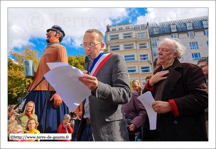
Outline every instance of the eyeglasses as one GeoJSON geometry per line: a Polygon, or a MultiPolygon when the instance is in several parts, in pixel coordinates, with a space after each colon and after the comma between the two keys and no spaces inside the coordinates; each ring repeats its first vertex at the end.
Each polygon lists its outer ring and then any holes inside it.
{"type": "Polygon", "coordinates": [[[55,32],[55,30],[50,30],[46,33],[50,33],[49,34],[53,32],[55,32]]]}
{"type": "Polygon", "coordinates": [[[80,44],[80,46],[89,47],[89,46],[92,47],[96,45],[101,44],[103,42],[100,42],[96,43],[92,43],[88,44],[86,43],[80,44]]]}

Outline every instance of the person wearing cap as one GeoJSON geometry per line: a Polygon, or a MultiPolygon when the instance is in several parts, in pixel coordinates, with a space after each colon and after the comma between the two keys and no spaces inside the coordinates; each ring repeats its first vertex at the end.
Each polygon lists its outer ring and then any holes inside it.
{"type": "MultiPolygon", "coordinates": [[[[38,125],[38,130],[43,133],[57,133],[57,129],[64,117],[64,114],[69,114],[69,110],[68,108],[62,100],[60,96],[55,92],[54,88],[53,88],[50,84],[48,88],[48,83],[46,79],[45,79],[35,88],[33,92],[32,91],[26,99],[26,100],[25,104],[32,100],[35,104],[35,112],[38,117],[39,127],[38,125]],[[45,119],[46,105],[46,101],[48,100],[47,108],[46,124],[44,124],[45,119]],[[46,125],[45,130],[44,132],[44,125],[46,125]],[[47,98],[47,93],[48,95],[48,99],[47,98]]],[[[46,41],[48,44],[41,57],[40,60],[38,67],[32,82],[28,90],[28,91],[32,90],[49,70],[49,68],[47,64],[49,62],[54,62],[58,61],[61,62],[68,63],[67,54],[66,48],[64,46],[60,45],[60,43],[65,35],[65,34],[61,27],[57,25],[55,25],[48,29],[46,34],[47,38],[46,41]]]]}

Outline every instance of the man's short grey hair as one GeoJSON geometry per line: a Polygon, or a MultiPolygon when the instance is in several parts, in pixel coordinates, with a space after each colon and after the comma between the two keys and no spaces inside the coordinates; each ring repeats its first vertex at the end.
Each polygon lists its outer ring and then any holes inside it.
{"type": "Polygon", "coordinates": [[[69,114],[65,114],[64,117],[64,119],[70,119],[71,118],[69,114]]]}
{"type": "Polygon", "coordinates": [[[160,43],[160,44],[165,41],[170,41],[174,43],[173,52],[173,53],[177,51],[178,52],[178,56],[175,58],[179,59],[184,55],[186,48],[180,41],[179,39],[173,38],[163,38],[160,43]]]}
{"type": "Polygon", "coordinates": [[[201,62],[206,62],[207,66],[208,64],[208,57],[201,57],[198,61],[197,65],[198,64],[201,62]]]}

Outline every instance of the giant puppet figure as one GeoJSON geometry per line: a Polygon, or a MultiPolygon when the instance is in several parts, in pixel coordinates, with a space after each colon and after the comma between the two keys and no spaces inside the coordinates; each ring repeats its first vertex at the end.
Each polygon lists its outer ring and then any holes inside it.
{"type": "MultiPolygon", "coordinates": [[[[43,80],[34,90],[35,91],[31,92],[27,98],[25,103],[29,103],[27,102],[32,101],[35,103],[35,112],[38,117],[38,120],[39,124],[38,129],[40,132],[49,133],[57,133],[57,129],[61,122],[62,122],[64,115],[69,113],[69,109],[68,108],[62,100],[60,96],[55,92],[54,88],[53,88],[50,84],[48,88],[48,84],[47,80],[43,80]],[[46,121],[44,124],[45,118],[45,112],[46,114],[46,121]],[[46,101],[47,103],[47,109],[46,106],[46,101]],[[46,126],[44,130],[44,125],[46,126]],[[47,95],[48,93],[48,97],[47,99],[47,95]]],[[[47,64],[49,62],[54,62],[58,61],[61,62],[68,63],[67,54],[66,48],[64,46],[60,45],[60,43],[65,35],[65,34],[61,27],[57,25],[53,25],[50,29],[47,29],[47,39],[46,41],[48,44],[41,57],[40,60],[37,71],[35,72],[35,76],[32,83],[29,88],[29,91],[32,90],[49,70],[49,68],[47,64]]]]}

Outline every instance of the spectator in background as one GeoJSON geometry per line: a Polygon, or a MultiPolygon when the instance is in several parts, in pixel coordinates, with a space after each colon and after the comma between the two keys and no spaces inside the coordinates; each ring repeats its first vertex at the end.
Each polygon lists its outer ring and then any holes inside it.
{"type": "Polygon", "coordinates": [[[161,66],[161,65],[158,61],[157,63],[157,58],[156,58],[153,63],[154,70],[155,70],[161,66]]]}
{"type": "Polygon", "coordinates": [[[74,112],[76,113],[76,117],[74,127],[73,131],[74,129],[74,133],[72,135],[72,141],[76,141],[76,137],[79,126],[81,121],[82,115],[82,108],[83,104],[81,102],[80,105],[76,108],[74,112]]]}
{"type": "Polygon", "coordinates": [[[141,95],[142,88],[139,81],[137,80],[133,80],[132,82],[132,86],[133,90],[138,92],[139,95],[141,95]]]}
{"type": "Polygon", "coordinates": [[[18,118],[21,123],[21,125],[23,128],[24,132],[27,132],[26,128],[28,120],[31,118],[34,118],[37,122],[38,120],[37,115],[35,113],[35,106],[34,102],[30,101],[26,104],[26,105],[23,113],[19,114],[18,118]]]}
{"type": "MultiPolygon", "coordinates": [[[[30,118],[27,123],[26,128],[26,129],[28,132],[26,133],[31,134],[40,134],[40,132],[41,131],[37,130],[37,128],[39,124],[36,119],[32,118],[30,118]]],[[[37,140],[25,140],[28,141],[41,141],[39,139],[37,140]]]]}
{"type": "Polygon", "coordinates": [[[145,78],[146,82],[150,81],[148,80],[154,75],[149,75],[145,78]]]}
{"type": "Polygon", "coordinates": [[[126,119],[128,124],[128,128],[129,140],[131,141],[135,141],[135,133],[138,132],[138,129],[141,128],[144,123],[146,119],[147,115],[146,111],[144,107],[140,101],[137,97],[139,96],[138,92],[134,91],[131,91],[132,95],[132,96],[131,100],[127,103],[123,105],[123,107],[126,119]]]}
{"type": "Polygon", "coordinates": [[[18,125],[17,121],[15,120],[9,120],[8,123],[8,142],[9,140],[9,132],[10,128],[16,125],[18,125]]]}
{"type": "MultiPolygon", "coordinates": [[[[206,78],[206,84],[208,88],[208,57],[201,57],[198,61],[198,65],[202,70],[206,78]]],[[[208,133],[208,108],[205,109],[205,115],[206,125],[207,135],[208,133]]]]}
{"type": "Polygon", "coordinates": [[[75,121],[76,117],[76,113],[75,112],[71,112],[71,110],[69,110],[70,118],[71,116],[70,122],[69,122],[73,130],[74,130],[75,121]]]}
{"type": "Polygon", "coordinates": [[[22,126],[18,124],[14,124],[16,125],[11,126],[8,133],[9,141],[26,141],[22,139],[18,139],[10,140],[10,134],[14,134],[12,133],[19,134],[23,134],[24,132],[22,126]]]}
{"type": "Polygon", "coordinates": [[[8,109],[8,120],[15,120],[14,111],[14,109],[12,109],[16,106],[15,105],[11,105],[8,109]]]}
{"type": "Polygon", "coordinates": [[[15,105],[11,105],[8,109],[8,120],[16,120],[18,124],[22,125],[21,124],[21,123],[18,118],[18,114],[19,115],[17,111],[18,111],[18,107],[15,111],[14,109],[15,105]]]}
{"type": "Polygon", "coordinates": [[[11,127],[18,124],[16,120],[9,120],[8,123],[8,132],[10,128],[11,127]]]}
{"type": "Polygon", "coordinates": [[[162,66],[155,70],[154,74],[145,86],[145,91],[152,91],[152,94],[155,100],[152,104],[152,109],[156,112],[158,117],[157,124],[157,128],[155,136],[152,140],[181,141],[207,141],[204,109],[208,107],[208,95],[207,88],[205,82],[205,77],[201,69],[197,66],[193,64],[187,63],[180,63],[178,59],[180,59],[184,52],[185,47],[176,39],[172,39],[164,38],[158,48],[157,57],[158,55],[158,61],[162,66]]]}
{"type": "Polygon", "coordinates": [[[208,87],[208,57],[201,57],[198,61],[198,65],[202,70],[206,78],[206,84],[208,87]]]}
{"type": "MultiPolygon", "coordinates": [[[[57,130],[57,133],[62,133],[71,134],[71,136],[72,138],[73,130],[70,125],[69,122],[70,122],[70,118],[71,118],[69,114],[65,114],[64,116],[64,120],[62,122],[59,126],[57,130]]],[[[58,140],[61,141],[71,141],[69,140],[58,140]]]]}

